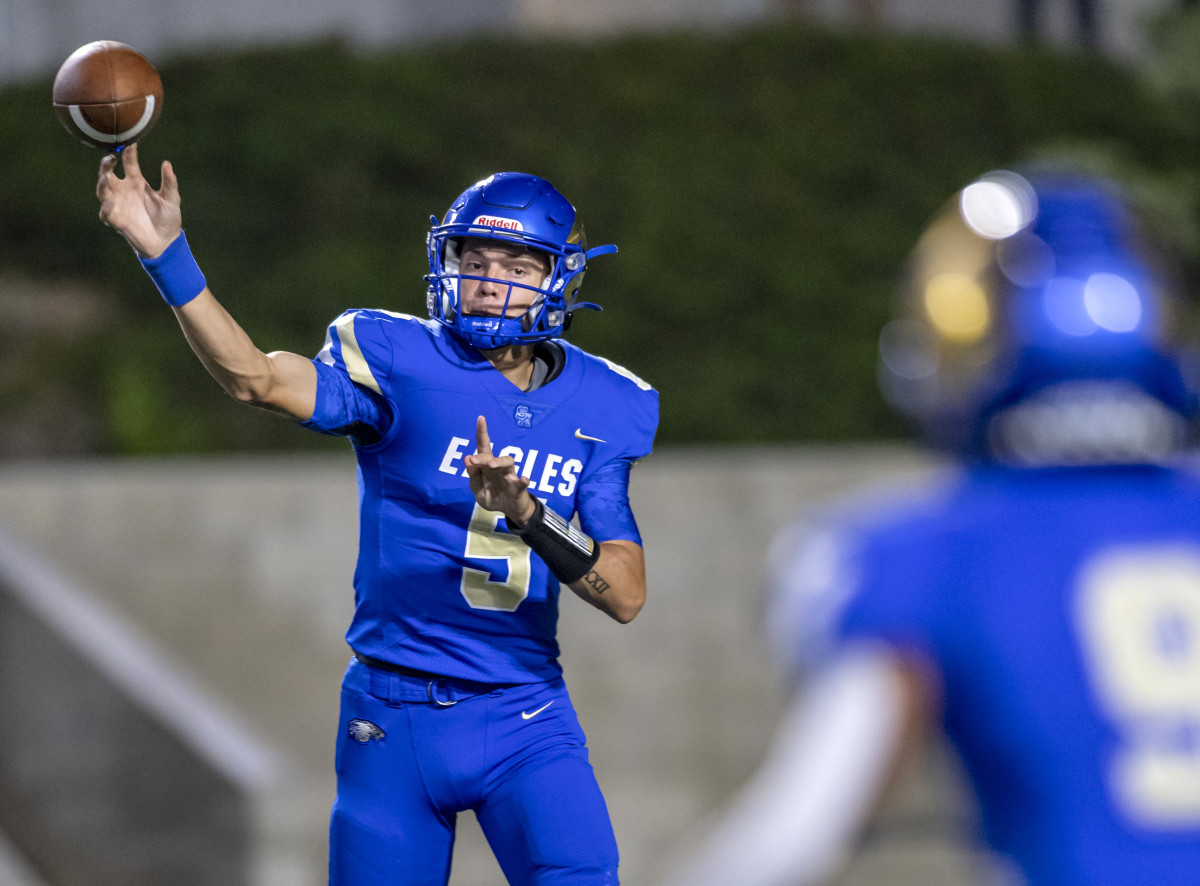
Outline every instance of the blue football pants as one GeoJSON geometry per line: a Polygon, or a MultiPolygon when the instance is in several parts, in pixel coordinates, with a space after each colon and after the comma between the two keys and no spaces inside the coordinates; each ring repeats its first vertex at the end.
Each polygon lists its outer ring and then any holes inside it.
{"type": "Polygon", "coordinates": [[[457,812],[473,810],[510,886],[617,886],[618,852],[606,806],[588,759],[584,736],[562,679],[498,689],[440,679],[431,687],[427,680],[391,673],[352,660],[343,683],[336,765],[338,787],[330,827],[330,886],[445,886],[449,878],[457,812]]]}

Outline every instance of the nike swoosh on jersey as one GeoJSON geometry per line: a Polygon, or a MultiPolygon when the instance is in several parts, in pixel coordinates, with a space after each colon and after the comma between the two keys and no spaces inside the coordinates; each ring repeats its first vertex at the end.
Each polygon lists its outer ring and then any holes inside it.
{"type": "Polygon", "coordinates": [[[541,707],[531,712],[522,712],[521,717],[525,720],[531,719],[553,704],[553,700],[552,700],[541,707]]]}
{"type": "Polygon", "coordinates": [[[605,443],[606,441],[583,433],[581,428],[576,428],[574,435],[577,439],[593,441],[596,442],[605,443]]]}

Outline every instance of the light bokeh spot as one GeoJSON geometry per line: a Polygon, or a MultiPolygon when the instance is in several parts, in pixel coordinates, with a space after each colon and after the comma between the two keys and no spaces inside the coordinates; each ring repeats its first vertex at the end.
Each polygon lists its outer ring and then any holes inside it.
{"type": "Polygon", "coordinates": [[[960,195],[959,206],[963,220],[977,235],[992,240],[1000,240],[1016,234],[1032,221],[1036,213],[1036,199],[1032,187],[1021,177],[1013,173],[998,172],[991,173],[963,189],[960,195]]]}
{"type": "Polygon", "coordinates": [[[991,312],[985,291],[974,279],[966,275],[954,273],[947,273],[934,276],[927,285],[924,294],[924,306],[931,323],[941,337],[950,341],[961,344],[973,343],[981,339],[988,331],[991,321],[991,312]]]}
{"type": "Polygon", "coordinates": [[[1141,297],[1133,284],[1119,275],[1108,273],[1098,273],[1090,276],[1084,284],[1083,300],[1086,313],[1096,325],[1111,332],[1131,332],[1139,327],[1143,313],[1141,297]]]}

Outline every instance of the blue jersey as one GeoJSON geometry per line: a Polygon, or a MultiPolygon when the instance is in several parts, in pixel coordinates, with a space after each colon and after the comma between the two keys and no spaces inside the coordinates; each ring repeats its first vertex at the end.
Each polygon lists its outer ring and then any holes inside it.
{"type": "Polygon", "coordinates": [[[826,616],[834,645],[864,639],[920,651],[936,662],[944,682],[944,729],[960,754],[979,801],[984,835],[993,849],[1017,863],[1032,886],[1180,886],[1200,882],[1200,481],[1181,471],[1146,466],[1026,471],[983,466],[956,477],[936,492],[844,511],[807,545],[792,546],[779,574],[786,587],[781,602],[813,619],[826,616]]]}
{"type": "Polygon", "coordinates": [[[493,683],[526,683],[552,679],[560,673],[556,635],[559,583],[521,538],[509,533],[503,515],[477,506],[464,467],[464,458],[476,450],[476,416],[485,416],[496,455],[513,457],[531,492],[568,520],[577,513],[581,528],[598,541],[641,540],[627,499],[630,467],[651,450],[658,414],[658,393],[630,372],[559,340],[565,360],[560,373],[538,389],[524,393],[507,380],[480,352],[466,345],[435,322],[377,310],[348,311],[330,325],[326,345],[314,363],[318,371],[317,406],[309,426],[321,431],[356,435],[360,501],[360,545],[355,578],[356,611],[346,637],[352,649],[365,656],[435,674],[493,683]]]}

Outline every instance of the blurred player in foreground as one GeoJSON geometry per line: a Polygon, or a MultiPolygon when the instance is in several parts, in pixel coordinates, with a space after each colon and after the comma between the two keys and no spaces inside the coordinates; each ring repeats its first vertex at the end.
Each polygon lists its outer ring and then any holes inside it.
{"type": "Polygon", "coordinates": [[[1200,481],[1176,462],[1198,403],[1176,339],[1180,317],[1161,254],[1127,201],[1107,182],[1060,172],[991,174],[968,187],[938,216],[915,250],[901,314],[880,336],[881,380],[890,401],[919,422],[932,445],[958,454],[959,465],[928,487],[846,503],[784,533],[773,548],[777,640],[790,669],[806,677],[762,767],[686,863],[667,878],[670,886],[795,886],[825,882],[837,873],[899,764],[923,733],[941,728],[960,754],[979,806],[982,837],[1011,882],[1039,886],[1178,886],[1200,882],[1200,481]]]}
{"type": "Polygon", "coordinates": [[[547,181],[527,174],[497,173],[466,190],[429,234],[428,320],[380,310],[349,310],[332,323],[318,358],[260,351],[209,291],[182,233],[178,180],[166,162],[158,192],[143,179],[134,144],[123,152],[123,179],[110,155],[100,166],[101,219],[125,236],[156,283],[202,363],[232,397],[354,441],[360,480],[360,549],[355,579],[356,611],[346,638],[355,653],[343,682],[341,725],[336,757],[338,792],[331,823],[331,884],[445,884],[449,878],[457,812],[472,808],[510,884],[617,884],[618,854],[605,804],[588,761],[585,740],[562,679],[555,636],[560,582],[620,623],[635,618],[646,595],[643,550],[628,498],[629,469],[650,450],[657,423],[657,392],[632,374],[561,340],[576,302],[587,259],[615,247],[587,248],[576,211],[547,181]],[[578,512],[581,530],[567,523],[578,512]]]}

